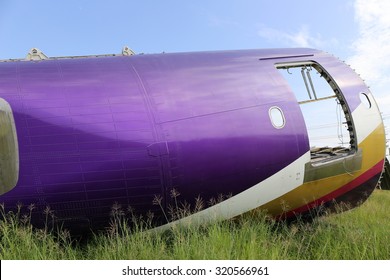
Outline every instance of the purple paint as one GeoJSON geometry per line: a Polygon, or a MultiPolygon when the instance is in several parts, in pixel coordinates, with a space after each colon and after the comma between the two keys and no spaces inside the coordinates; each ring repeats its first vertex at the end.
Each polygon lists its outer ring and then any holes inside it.
{"type": "Polygon", "coordinates": [[[304,121],[293,93],[289,91],[274,65],[279,62],[315,60],[326,68],[342,89],[352,111],[360,102],[355,92],[361,90],[362,83],[350,69],[329,55],[314,50],[300,49],[282,49],[147,55],[70,59],[55,59],[44,61],[0,62],[0,96],[10,104],[14,114],[19,144],[20,160],[19,182],[13,190],[1,196],[0,200],[10,210],[21,200],[25,205],[34,204],[39,212],[49,205],[58,219],[74,219],[80,223],[88,221],[92,227],[106,226],[112,205],[119,203],[124,208],[129,206],[142,213],[151,210],[158,214],[160,208],[152,203],[155,196],[162,196],[164,208],[173,201],[169,193],[174,189],[180,192],[179,200],[192,203],[198,195],[206,200],[213,197],[235,195],[262,181],[291,163],[310,149],[304,121]],[[278,106],[285,113],[286,123],[284,129],[275,129],[271,124],[268,111],[273,106],[278,106]]]}

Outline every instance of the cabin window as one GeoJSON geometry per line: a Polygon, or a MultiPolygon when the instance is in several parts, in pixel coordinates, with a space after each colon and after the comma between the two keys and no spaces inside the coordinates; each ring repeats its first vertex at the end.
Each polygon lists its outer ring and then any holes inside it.
{"type": "Polygon", "coordinates": [[[280,129],[284,127],[285,125],[285,118],[283,112],[280,108],[275,106],[276,107],[271,107],[269,110],[269,114],[271,122],[275,128],[280,129]]]}
{"type": "Polygon", "coordinates": [[[365,107],[369,109],[370,107],[371,109],[371,102],[367,94],[364,93],[360,93],[360,99],[362,103],[365,107]]]}
{"type": "MultiPolygon", "coordinates": [[[[309,61],[310,62],[300,62],[276,64],[276,67],[288,83],[289,87],[294,93],[303,115],[308,133],[312,161],[316,161],[331,157],[350,154],[356,150],[355,133],[351,115],[340,89],[329,73],[317,63],[309,61]]],[[[371,106],[370,100],[366,94],[360,97],[367,106],[371,106]]]]}

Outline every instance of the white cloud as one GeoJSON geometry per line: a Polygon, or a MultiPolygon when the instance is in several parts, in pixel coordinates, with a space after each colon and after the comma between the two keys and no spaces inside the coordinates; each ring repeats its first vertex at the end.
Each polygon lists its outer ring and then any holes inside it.
{"type": "Polygon", "coordinates": [[[355,19],[359,26],[359,36],[352,46],[354,54],[348,61],[352,67],[356,69],[369,84],[378,84],[383,86],[383,84],[390,84],[390,77],[388,74],[390,70],[390,1],[386,0],[355,0],[355,19]]]}
{"type": "Polygon", "coordinates": [[[348,63],[360,73],[370,87],[383,114],[386,127],[389,130],[390,116],[390,26],[390,1],[386,0],[355,0],[354,11],[355,9],[355,19],[359,27],[359,36],[352,45],[353,56],[348,59],[348,63]]]}
{"type": "Polygon", "coordinates": [[[315,48],[324,49],[324,46],[335,45],[339,42],[334,38],[325,41],[319,33],[312,35],[309,29],[306,25],[301,26],[297,32],[289,33],[263,25],[258,29],[258,35],[263,38],[269,41],[284,45],[288,47],[310,47],[315,48]]]}

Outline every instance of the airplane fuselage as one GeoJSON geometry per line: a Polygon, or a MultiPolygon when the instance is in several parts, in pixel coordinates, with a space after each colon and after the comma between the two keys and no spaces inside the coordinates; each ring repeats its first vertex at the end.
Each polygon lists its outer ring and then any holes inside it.
{"type": "Polygon", "coordinates": [[[0,61],[0,98],[5,105],[3,121],[8,129],[2,133],[2,167],[2,177],[9,176],[0,187],[0,201],[9,210],[23,204],[23,209],[33,209],[33,221],[39,225],[45,221],[43,212],[49,208],[57,220],[82,227],[101,228],[108,224],[113,208],[123,210],[124,215],[152,213],[163,224],[168,222],[164,217],[173,206],[186,204],[193,213],[198,202],[203,201],[203,206],[186,218],[176,220],[172,223],[201,222],[230,218],[257,208],[265,209],[274,217],[289,217],[310,212],[317,207],[339,202],[355,205],[366,198],[375,187],[383,168],[385,152],[385,133],[380,113],[368,88],[354,71],[331,55],[313,49],[273,49],[259,50],[69,58],[53,58],[36,61],[0,61]],[[343,108],[350,137],[350,143],[345,152],[330,157],[313,159],[305,120],[294,92],[280,73],[280,69],[313,66],[328,79],[338,102],[343,108]],[[365,106],[361,100],[362,93],[367,97],[370,106],[365,106]]]}

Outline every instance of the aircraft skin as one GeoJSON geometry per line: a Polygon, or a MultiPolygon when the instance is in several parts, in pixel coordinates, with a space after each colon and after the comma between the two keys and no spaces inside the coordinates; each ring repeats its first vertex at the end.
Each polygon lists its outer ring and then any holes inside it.
{"type": "Polygon", "coordinates": [[[385,133],[380,113],[369,90],[362,80],[351,68],[327,53],[311,49],[266,49],[251,50],[121,56],[97,56],[73,58],[52,58],[40,60],[9,60],[0,62],[0,123],[6,124],[0,136],[1,175],[0,200],[6,210],[31,212],[33,225],[42,226],[48,213],[53,214],[58,222],[81,229],[98,229],[108,226],[113,210],[128,216],[132,213],[146,217],[152,213],[162,228],[179,223],[201,223],[230,218],[254,209],[264,209],[277,218],[289,218],[310,213],[321,207],[332,207],[334,202],[344,202],[354,206],[365,200],[376,186],[383,168],[385,155],[385,133]],[[317,163],[312,162],[306,125],[295,95],[277,69],[278,65],[301,63],[314,62],[321,66],[336,84],[348,115],[351,128],[351,151],[346,155],[317,163]],[[198,212],[169,223],[166,219],[171,209],[185,204],[198,212]],[[270,118],[273,109],[283,113],[282,124],[274,124],[270,118]],[[369,98],[370,108],[365,107],[360,98],[362,92],[369,98]],[[200,199],[203,203],[202,210],[195,205],[200,199]]]}

